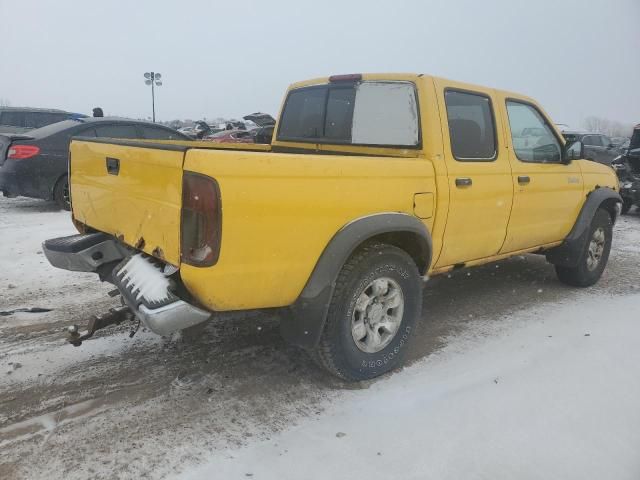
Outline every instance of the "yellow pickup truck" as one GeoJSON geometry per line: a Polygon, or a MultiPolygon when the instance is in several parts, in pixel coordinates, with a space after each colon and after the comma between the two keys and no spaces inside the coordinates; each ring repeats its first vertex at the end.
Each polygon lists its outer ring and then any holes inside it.
{"type": "Polygon", "coordinates": [[[46,241],[43,249],[52,265],[70,270],[95,272],[118,288],[125,305],[91,322],[86,333],[70,328],[71,339],[76,345],[103,326],[134,316],[155,333],[166,334],[202,323],[217,312],[270,308],[282,308],[281,334],[290,342],[308,349],[319,363],[341,379],[358,380],[375,377],[400,365],[422,311],[422,288],[427,277],[528,252],[545,254],[563,283],[585,287],[597,282],[608,260],[613,226],[621,205],[616,176],[611,168],[583,159],[580,143],[567,144],[539,105],[526,96],[419,74],[351,74],[293,83],[286,94],[270,145],[218,144],[194,141],[142,141],[84,138],[71,142],[69,166],[73,221],[80,234],[46,241]]]}

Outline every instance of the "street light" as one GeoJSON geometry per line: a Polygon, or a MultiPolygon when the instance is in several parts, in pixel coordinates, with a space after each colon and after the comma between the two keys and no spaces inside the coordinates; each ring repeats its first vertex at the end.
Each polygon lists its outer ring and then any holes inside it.
{"type": "Polygon", "coordinates": [[[153,115],[152,119],[155,124],[155,94],[154,87],[162,85],[161,77],[161,73],[147,72],[145,74],[144,72],[145,82],[146,85],[151,85],[152,95],[152,109],[153,115]]]}

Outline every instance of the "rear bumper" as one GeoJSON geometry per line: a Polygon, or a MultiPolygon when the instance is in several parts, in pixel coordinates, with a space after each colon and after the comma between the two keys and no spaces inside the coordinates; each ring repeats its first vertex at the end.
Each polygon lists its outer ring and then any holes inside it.
{"type": "Polygon", "coordinates": [[[7,197],[23,196],[48,200],[52,199],[53,187],[55,181],[40,173],[26,160],[17,160],[7,159],[0,168],[0,191],[7,197]]]}
{"type": "Polygon", "coordinates": [[[66,270],[98,273],[102,279],[112,282],[118,289],[124,301],[138,319],[148,328],[156,334],[165,335],[184,329],[205,321],[210,318],[211,313],[193,305],[175,295],[171,286],[175,281],[165,274],[157,263],[146,256],[126,247],[111,236],[101,233],[94,233],[47,240],[43,245],[43,251],[46,257],[53,266],[66,270]]]}

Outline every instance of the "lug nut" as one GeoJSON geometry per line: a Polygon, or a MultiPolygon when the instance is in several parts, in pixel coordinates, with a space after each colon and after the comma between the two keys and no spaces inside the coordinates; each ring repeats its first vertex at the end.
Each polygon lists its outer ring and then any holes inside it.
{"type": "Polygon", "coordinates": [[[67,328],[68,333],[73,334],[74,334],[78,333],[78,329],[79,330],[77,325],[72,325],[67,328]]]}

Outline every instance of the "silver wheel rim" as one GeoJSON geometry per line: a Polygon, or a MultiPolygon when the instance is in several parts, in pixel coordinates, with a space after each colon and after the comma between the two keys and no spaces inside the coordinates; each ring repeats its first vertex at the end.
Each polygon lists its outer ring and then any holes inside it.
{"type": "Polygon", "coordinates": [[[587,257],[587,267],[590,272],[596,269],[600,263],[603,254],[606,238],[605,232],[602,227],[598,227],[594,232],[588,246],[587,257]]]}
{"type": "Polygon", "coordinates": [[[383,277],[370,282],[363,290],[357,299],[351,322],[351,331],[353,339],[358,349],[366,353],[376,353],[385,348],[393,339],[398,331],[403,318],[404,298],[400,285],[394,279],[383,277]]]}

